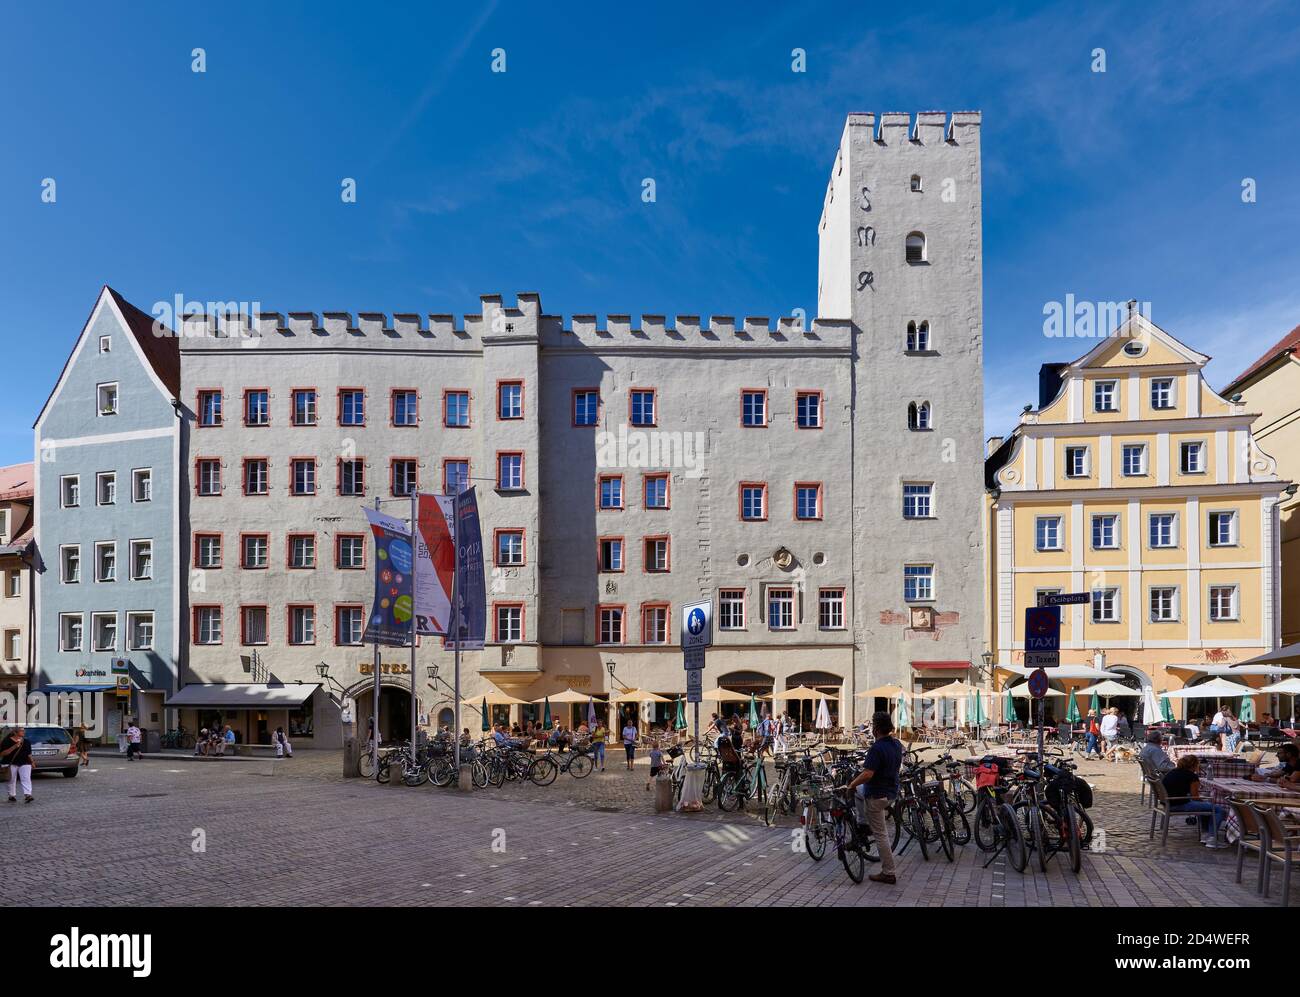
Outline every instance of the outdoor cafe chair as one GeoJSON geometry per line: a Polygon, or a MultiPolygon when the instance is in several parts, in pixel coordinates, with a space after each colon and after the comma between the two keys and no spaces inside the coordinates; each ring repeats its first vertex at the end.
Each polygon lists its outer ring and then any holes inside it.
{"type": "Polygon", "coordinates": [[[1262,893],[1264,889],[1265,868],[1266,864],[1264,842],[1261,826],[1251,806],[1244,801],[1230,798],[1228,804],[1236,814],[1240,832],[1236,844],[1237,857],[1236,882],[1241,884],[1243,877],[1243,870],[1246,853],[1251,852],[1257,854],[1256,893],[1262,893]]]}
{"type": "Polygon", "coordinates": [[[1289,906],[1289,895],[1292,866],[1300,861],[1300,829],[1293,827],[1288,828],[1279,817],[1276,808],[1248,804],[1258,819],[1262,832],[1263,847],[1261,862],[1265,865],[1262,873],[1264,897],[1269,898],[1272,863],[1281,863],[1283,867],[1282,906],[1289,906]]]}
{"type": "Polygon", "coordinates": [[[1147,781],[1153,796],[1151,826],[1149,838],[1154,839],[1157,821],[1161,822],[1162,836],[1162,847],[1166,847],[1170,823],[1172,816],[1189,816],[1198,818],[1193,824],[1199,836],[1201,828],[1200,814],[1186,814],[1173,810],[1173,807],[1189,801],[1187,797],[1170,798],[1162,781],[1156,777],[1147,781]]]}

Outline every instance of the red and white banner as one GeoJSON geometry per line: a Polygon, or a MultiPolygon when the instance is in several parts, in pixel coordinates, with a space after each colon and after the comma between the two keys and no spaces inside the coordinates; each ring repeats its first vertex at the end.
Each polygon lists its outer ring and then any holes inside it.
{"type": "Polygon", "coordinates": [[[418,537],[414,595],[417,632],[422,635],[447,635],[449,631],[453,577],[455,568],[455,553],[452,537],[454,497],[420,494],[417,499],[418,537]]]}

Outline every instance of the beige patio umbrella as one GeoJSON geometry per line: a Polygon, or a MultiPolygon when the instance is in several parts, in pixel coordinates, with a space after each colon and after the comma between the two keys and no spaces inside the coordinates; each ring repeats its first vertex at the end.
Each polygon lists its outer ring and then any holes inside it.
{"type": "Polygon", "coordinates": [[[960,699],[968,696],[973,691],[973,687],[959,680],[949,684],[923,693],[923,698],[939,698],[960,699]]]}
{"type": "Polygon", "coordinates": [[[837,696],[826,693],[822,693],[803,685],[762,697],[763,699],[786,700],[815,701],[824,698],[831,700],[838,700],[837,696]]]}
{"type": "Polygon", "coordinates": [[[1104,680],[1092,686],[1076,690],[1076,696],[1090,695],[1095,694],[1103,698],[1108,702],[1110,698],[1127,696],[1138,697],[1143,694],[1139,691],[1112,680],[1104,680]]]}
{"type": "Polygon", "coordinates": [[[701,695],[702,701],[717,702],[748,702],[749,696],[745,694],[719,687],[714,689],[704,691],[701,695]]]}
{"type": "Polygon", "coordinates": [[[541,703],[549,699],[549,702],[553,704],[570,704],[587,703],[592,696],[590,693],[581,693],[577,692],[571,688],[568,688],[560,693],[548,696],[540,697],[532,701],[534,703],[541,703]]]}
{"type": "Polygon", "coordinates": [[[887,684],[855,694],[855,698],[865,698],[876,697],[892,699],[896,699],[902,697],[912,697],[914,694],[897,685],[887,684]]]}
{"type": "Polygon", "coordinates": [[[485,701],[489,705],[495,706],[500,705],[528,705],[527,701],[516,698],[498,690],[494,690],[485,694],[466,698],[462,700],[462,705],[481,706],[485,701]]]}
{"type": "Polygon", "coordinates": [[[629,689],[611,696],[611,701],[622,703],[626,702],[647,703],[667,703],[673,701],[668,698],[640,689],[629,689]]]}
{"type": "MultiPolygon", "coordinates": [[[[1031,694],[1028,687],[1028,682],[1013,687],[1010,691],[1010,695],[1019,698],[1031,698],[1031,694]]],[[[1064,698],[1065,693],[1050,688],[1046,693],[1046,697],[1059,697],[1064,698]]]]}

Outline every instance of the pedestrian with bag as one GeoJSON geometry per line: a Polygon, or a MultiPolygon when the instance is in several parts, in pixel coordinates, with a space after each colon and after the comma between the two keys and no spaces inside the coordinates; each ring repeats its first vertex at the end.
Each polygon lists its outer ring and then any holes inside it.
{"type": "Polygon", "coordinates": [[[8,802],[17,803],[16,792],[20,782],[23,790],[25,803],[32,803],[32,744],[25,736],[25,728],[17,725],[0,744],[0,766],[7,776],[8,794],[8,802]]]}
{"type": "Polygon", "coordinates": [[[868,877],[871,881],[888,885],[896,884],[896,866],[887,832],[885,816],[892,800],[897,797],[899,790],[899,776],[903,755],[902,743],[893,735],[894,725],[888,713],[881,711],[874,715],[872,724],[874,741],[866,756],[863,770],[847,787],[865,798],[867,822],[879,853],[881,871],[868,877]]]}

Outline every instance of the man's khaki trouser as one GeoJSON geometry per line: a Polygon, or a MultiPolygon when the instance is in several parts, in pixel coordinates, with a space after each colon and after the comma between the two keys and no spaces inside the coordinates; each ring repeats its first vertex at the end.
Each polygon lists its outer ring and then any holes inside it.
{"type": "Polygon", "coordinates": [[[879,852],[882,874],[893,876],[895,872],[895,862],[888,837],[885,816],[891,801],[885,798],[868,798],[867,803],[867,821],[879,852]]]}

